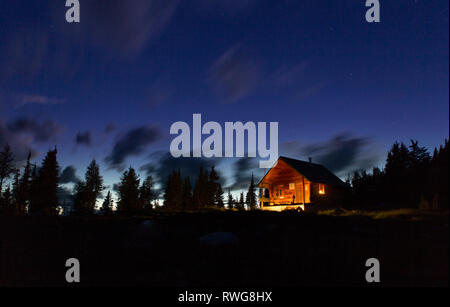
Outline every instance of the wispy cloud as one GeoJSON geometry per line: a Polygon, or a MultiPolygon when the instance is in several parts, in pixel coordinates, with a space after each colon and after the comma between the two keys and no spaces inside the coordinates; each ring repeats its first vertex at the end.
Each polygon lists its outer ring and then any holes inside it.
{"type": "Polygon", "coordinates": [[[77,177],[75,167],[72,165],[70,165],[63,169],[59,179],[59,183],[63,184],[72,183],[77,183],[81,181],[81,179],[77,177]]]}
{"type": "Polygon", "coordinates": [[[147,146],[157,141],[161,138],[161,132],[159,128],[155,126],[143,126],[129,130],[126,134],[118,137],[114,144],[113,148],[110,154],[105,158],[105,162],[109,165],[110,168],[114,168],[118,170],[122,170],[124,168],[123,164],[128,156],[134,156],[142,154],[147,146]]]}
{"type": "Polygon", "coordinates": [[[17,97],[17,100],[16,107],[19,107],[28,104],[50,105],[64,104],[67,101],[64,99],[62,99],[45,96],[39,95],[32,95],[22,94],[17,97]]]}
{"type": "Polygon", "coordinates": [[[213,64],[210,68],[208,74],[208,79],[212,85],[213,89],[220,98],[227,102],[235,102],[250,94],[257,84],[261,77],[261,69],[258,61],[247,55],[240,46],[234,46],[221,55],[213,64]]]}
{"type": "Polygon", "coordinates": [[[23,161],[27,156],[30,151],[33,157],[37,156],[38,152],[35,148],[36,143],[47,143],[53,140],[56,140],[57,136],[63,131],[63,127],[59,124],[51,120],[41,121],[23,117],[21,117],[5,123],[0,121],[0,148],[6,144],[9,144],[12,148],[15,155],[15,160],[19,162],[23,161]]]}
{"type": "Polygon", "coordinates": [[[326,141],[317,143],[303,144],[296,141],[286,142],[280,145],[280,154],[292,157],[307,160],[310,156],[315,163],[322,164],[332,171],[341,176],[348,174],[356,170],[371,168],[378,163],[379,158],[374,152],[373,143],[371,139],[367,137],[360,137],[354,136],[347,132],[335,135],[326,141]]]}
{"type": "Polygon", "coordinates": [[[106,3],[103,1],[88,1],[84,3],[85,9],[82,9],[85,13],[82,24],[83,30],[91,40],[92,43],[101,47],[105,47],[109,51],[118,51],[123,55],[134,55],[140,53],[150,40],[160,35],[170,22],[175,13],[180,0],[135,0],[131,1],[115,0],[110,0],[106,3]]]}
{"type": "Polygon", "coordinates": [[[81,145],[91,146],[92,136],[90,131],[86,131],[84,132],[79,132],[76,134],[75,141],[76,144],[81,145]]]}

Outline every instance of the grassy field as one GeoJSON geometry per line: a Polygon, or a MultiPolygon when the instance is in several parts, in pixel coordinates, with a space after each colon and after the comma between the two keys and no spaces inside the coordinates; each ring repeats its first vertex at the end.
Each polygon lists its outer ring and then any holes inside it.
{"type": "Polygon", "coordinates": [[[448,249],[449,243],[448,212],[424,212],[415,210],[404,209],[395,211],[369,212],[338,210],[319,211],[313,214],[301,214],[293,212],[213,212],[174,214],[161,213],[150,216],[130,218],[120,217],[34,217],[0,216],[0,286],[67,286],[65,280],[65,261],[69,258],[79,258],[81,265],[81,286],[88,286],[276,286],[365,286],[366,258],[379,258],[381,269],[381,286],[448,286],[448,249]],[[220,244],[215,241],[205,245],[204,236],[216,232],[224,233],[231,239],[220,244]]]}

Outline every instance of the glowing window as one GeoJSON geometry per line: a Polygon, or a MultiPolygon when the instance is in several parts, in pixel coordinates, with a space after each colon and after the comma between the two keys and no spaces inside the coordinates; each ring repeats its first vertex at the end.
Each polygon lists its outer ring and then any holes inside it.
{"type": "Polygon", "coordinates": [[[325,186],[323,184],[319,184],[319,194],[324,195],[325,193],[325,186]]]}

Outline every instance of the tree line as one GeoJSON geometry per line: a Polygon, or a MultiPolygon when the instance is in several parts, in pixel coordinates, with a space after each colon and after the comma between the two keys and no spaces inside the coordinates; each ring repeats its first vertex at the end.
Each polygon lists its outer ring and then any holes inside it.
{"type": "MultiPolygon", "coordinates": [[[[192,188],[189,177],[182,178],[180,170],[174,171],[169,175],[164,190],[162,207],[157,206],[159,196],[154,187],[155,183],[151,175],[147,176],[142,182],[134,168],[130,167],[124,171],[116,188],[118,199],[115,205],[111,191],[107,191],[106,196],[104,196],[105,189],[103,177],[100,172],[100,168],[96,160],[92,160],[85,173],[84,179],[76,183],[72,194],[73,206],[72,214],[79,215],[90,215],[96,213],[107,214],[136,214],[148,212],[157,208],[178,211],[196,210],[206,208],[225,208],[224,194],[218,173],[213,166],[209,172],[200,167],[198,178],[192,188]],[[99,208],[97,208],[98,199],[103,199],[99,208]]],[[[60,203],[58,196],[60,169],[57,159],[57,148],[48,151],[40,167],[31,163],[31,154],[30,152],[22,170],[16,168],[14,162],[14,156],[9,145],[6,145],[0,153],[0,212],[15,214],[38,214],[55,215],[59,213],[64,204],[60,203]],[[11,182],[3,189],[4,184],[7,180],[11,182]]],[[[256,191],[253,174],[245,200],[242,192],[240,199],[235,201],[229,190],[226,205],[228,209],[244,209],[247,204],[247,209],[255,209],[257,205],[256,191]]]]}
{"type": "MultiPolygon", "coordinates": [[[[189,176],[183,177],[180,170],[174,170],[168,177],[164,187],[162,206],[156,206],[160,194],[154,189],[155,182],[150,174],[142,182],[134,168],[130,167],[124,171],[116,188],[118,198],[115,204],[110,190],[104,195],[105,187],[98,163],[93,159],[85,173],[84,179],[76,183],[73,192],[73,214],[88,215],[96,213],[107,214],[135,214],[148,212],[157,208],[175,211],[193,211],[206,208],[223,208],[240,210],[257,208],[256,186],[252,175],[245,197],[242,191],[236,200],[229,189],[225,198],[219,175],[213,165],[209,171],[201,167],[195,182],[192,186],[189,176]],[[103,199],[98,209],[97,204],[99,199],[103,199]]],[[[384,170],[374,167],[370,173],[365,170],[354,172],[346,181],[349,188],[345,202],[346,207],[376,209],[413,207],[425,208],[448,208],[449,201],[448,188],[448,167],[449,149],[448,140],[431,154],[416,141],[412,140],[409,145],[395,142],[388,153],[384,170]]],[[[16,169],[14,161],[14,156],[8,144],[0,152],[0,212],[16,214],[41,214],[54,215],[58,213],[62,205],[58,197],[60,169],[57,160],[57,149],[49,150],[39,167],[31,162],[30,152],[22,169],[16,169]]]]}
{"type": "Polygon", "coordinates": [[[359,208],[403,208],[407,207],[429,209],[448,208],[449,202],[449,191],[448,187],[449,181],[449,163],[449,145],[447,140],[439,148],[435,148],[431,155],[426,148],[419,145],[417,141],[411,140],[409,145],[397,142],[393,144],[388,153],[384,170],[375,167],[369,174],[366,170],[354,172],[347,180],[347,184],[350,186],[347,205],[359,208]]]}

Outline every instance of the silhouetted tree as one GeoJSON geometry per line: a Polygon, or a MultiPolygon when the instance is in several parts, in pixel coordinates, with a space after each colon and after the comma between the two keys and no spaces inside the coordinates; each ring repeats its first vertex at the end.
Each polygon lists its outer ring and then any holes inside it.
{"type": "Polygon", "coordinates": [[[35,213],[56,214],[56,209],[58,205],[58,194],[57,196],[58,189],[59,167],[57,160],[57,150],[55,149],[49,151],[44,159],[41,167],[38,172],[37,179],[36,194],[33,198],[33,202],[30,205],[30,212],[35,213]]]}
{"type": "Polygon", "coordinates": [[[81,214],[92,214],[95,209],[97,199],[101,194],[104,189],[103,182],[103,178],[100,174],[99,166],[94,159],[92,160],[87,169],[85,176],[85,180],[77,183],[75,188],[74,203],[74,208],[76,213],[81,214]]]}
{"type": "Polygon", "coordinates": [[[164,204],[165,208],[176,211],[182,209],[183,205],[183,182],[181,176],[180,170],[174,171],[169,176],[166,186],[164,196],[164,204]]]}
{"type": "Polygon", "coordinates": [[[199,174],[196,181],[194,188],[193,195],[193,200],[194,206],[198,208],[202,208],[207,207],[210,203],[209,204],[210,198],[210,196],[208,192],[208,176],[207,172],[203,170],[203,167],[200,167],[199,174]]]}
{"type": "Polygon", "coordinates": [[[143,209],[149,210],[153,209],[153,207],[152,203],[155,197],[152,188],[153,190],[153,179],[150,175],[146,177],[146,178],[139,189],[139,198],[143,209]]]}
{"type": "Polygon", "coordinates": [[[28,212],[31,213],[32,211],[32,206],[38,202],[39,196],[38,176],[37,164],[33,164],[32,168],[30,181],[29,198],[29,203],[28,212]]]}
{"type": "Polygon", "coordinates": [[[119,199],[117,208],[119,213],[134,213],[138,212],[142,210],[139,199],[139,186],[140,180],[134,169],[131,167],[122,174],[121,181],[118,187],[119,199]]]}
{"type": "Polygon", "coordinates": [[[215,201],[214,201],[216,206],[220,208],[223,208],[224,206],[224,199],[223,195],[224,193],[222,189],[222,187],[220,183],[218,183],[216,188],[215,195],[214,194],[215,201]]]}
{"type": "Polygon", "coordinates": [[[29,152],[26,163],[23,170],[22,177],[20,178],[19,187],[17,198],[17,207],[19,213],[22,214],[24,213],[26,208],[29,203],[30,199],[30,196],[32,168],[30,161],[31,157],[31,152],[29,152]]]}
{"type": "Polygon", "coordinates": [[[113,209],[113,200],[110,191],[109,190],[103,202],[100,211],[105,215],[107,215],[111,213],[113,209]]]}
{"type": "Polygon", "coordinates": [[[228,189],[227,205],[229,209],[233,209],[234,207],[234,200],[232,195],[230,191],[230,189],[228,189]]]}
{"type": "Polygon", "coordinates": [[[13,211],[18,212],[18,204],[20,184],[20,172],[17,168],[14,172],[14,174],[12,186],[12,203],[13,211]]]}
{"type": "Polygon", "coordinates": [[[4,180],[7,179],[14,173],[15,169],[13,163],[14,159],[13,154],[9,145],[7,144],[6,144],[3,149],[0,153],[0,196],[2,192],[4,180]]]}
{"type": "Polygon", "coordinates": [[[192,186],[191,188],[190,178],[188,177],[186,177],[183,184],[183,209],[192,209],[193,205],[192,186]]]}
{"type": "Polygon", "coordinates": [[[0,203],[2,211],[6,213],[11,213],[9,212],[13,211],[13,198],[10,186],[7,186],[4,192],[0,198],[0,203]]]}
{"type": "Polygon", "coordinates": [[[239,200],[236,204],[236,208],[240,210],[244,210],[245,206],[244,199],[244,193],[242,192],[241,191],[239,200]]]}
{"type": "Polygon", "coordinates": [[[246,201],[248,208],[252,210],[256,208],[257,201],[256,198],[255,188],[254,181],[254,177],[252,173],[250,185],[249,186],[248,191],[246,195],[246,201]]]}

